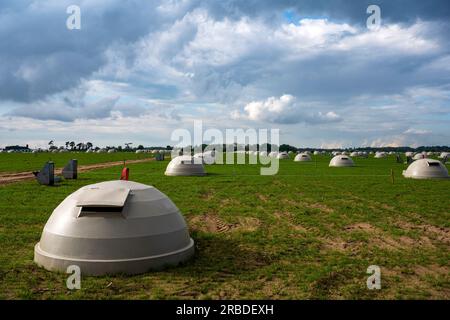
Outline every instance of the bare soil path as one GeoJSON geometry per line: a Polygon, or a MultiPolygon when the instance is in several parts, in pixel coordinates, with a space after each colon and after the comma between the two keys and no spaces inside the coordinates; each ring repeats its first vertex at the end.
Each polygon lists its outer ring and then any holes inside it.
{"type": "MultiPolygon", "coordinates": [[[[34,179],[34,174],[30,171],[26,172],[12,173],[0,173],[0,185],[18,182],[27,180],[34,179]]],[[[113,161],[115,162],[97,163],[98,164],[80,165],[78,167],[78,172],[80,173],[99,169],[106,168],[123,165],[124,161],[113,161]]],[[[130,160],[126,160],[125,163],[128,164],[139,163],[146,162],[154,160],[154,158],[145,158],[147,159],[130,160]]],[[[58,168],[54,171],[56,175],[60,175],[63,168],[58,168]]]]}

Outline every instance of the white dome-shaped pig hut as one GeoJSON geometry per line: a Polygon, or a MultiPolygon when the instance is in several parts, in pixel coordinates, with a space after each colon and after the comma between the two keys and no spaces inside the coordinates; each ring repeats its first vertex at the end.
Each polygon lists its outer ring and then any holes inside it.
{"type": "Polygon", "coordinates": [[[336,155],[336,156],[332,158],[329,164],[330,167],[350,167],[354,166],[354,162],[353,161],[349,156],[345,155],[336,155]]]}
{"type": "Polygon", "coordinates": [[[411,163],[407,169],[403,171],[403,175],[407,178],[422,179],[444,179],[449,178],[448,171],[447,169],[440,161],[432,159],[421,159],[415,161],[411,163]]]}
{"type": "Polygon", "coordinates": [[[374,158],[385,158],[387,155],[385,152],[376,152],[374,158]]]}
{"type": "Polygon", "coordinates": [[[204,164],[214,164],[216,160],[216,156],[215,151],[206,151],[206,152],[194,154],[195,159],[196,158],[200,158],[204,164]]]}
{"type": "Polygon", "coordinates": [[[304,153],[300,153],[295,156],[294,161],[298,162],[311,161],[311,158],[309,154],[304,153]]]}
{"type": "Polygon", "coordinates": [[[289,154],[286,152],[280,152],[282,153],[278,153],[276,156],[277,159],[289,159],[289,154]]]}
{"type": "Polygon", "coordinates": [[[45,226],[39,243],[35,247],[34,261],[45,269],[66,272],[68,266],[73,265],[79,266],[83,275],[99,275],[120,273],[137,274],[171,265],[175,265],[190,258],[194,253],[194,242],[190,237],[186,223],[179,210],[169,198],[154,187],[130,181],[118,180],[85,186],[67,197],[53,212],[45,226]]]}
{"type": "Polygon", "coordinates": [[[421,153],[418,153],[414,155],[413,159],[416,160],[425,159],[426,157],[427,156],[421,153]]]}
{"type": "Polygon", "coordinates": [[[165,171],[165,175],[170,176],[205,176],[206,174],[204,167],[203,162],[201,158],[197,158],[187,155],[185,155],[176,157],[170,161],[165,171]]]}
{"type": "Polygon", "coordinates": [[[448,152],[442,152],[439,156],[439,158],[444,159],[442,158],[449,157],[450,157],[450,153],[448,152]]]}

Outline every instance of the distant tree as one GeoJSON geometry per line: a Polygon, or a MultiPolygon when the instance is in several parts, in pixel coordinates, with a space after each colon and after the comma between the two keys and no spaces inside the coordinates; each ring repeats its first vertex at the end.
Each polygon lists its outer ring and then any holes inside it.
{"type": "Polygon", "coordinates": [[[65,144],[66,149],[68,149],[70,142],[68,141],[66,141],[65,144]]]}
{"type": "Polygon", "coordinates": [[[122,146],[119,145],[117,148],[117,151],[121,152],[123,150],[122,146]]]}
{"type": "Polygon", "coordinates": [[[140,145],[136,148],[139,150],[145,149],[144,148],[144,146],[142,145],[140,145]]]}
{"type": "Polygon", "coordinates": [[[293,151],[293,152],[297,151],[297,148],[289,145],[287,144],[281,144],[279,148],[279,151],[282,152],[293,151]]]}
{"type": "Polygon", "coordinates": [[[78,143],[76,146],[78,150],[81,150],[83,144],[82,143],[78,143]]]}
{"type": "Polygon", "coordinates": [[[131,143],[125,143],[125,147],[126,145],[125,149],[129,150],[131,147],[130,146],[134,143],[129,142],[131,143]]]}
{"type": "Polygon", "coordinates": [[[71,141],[69,144],[71,148],[71,150],[74,150],[75,145],[76,145],[74,141],[71,141]]]}
{"type": "Polygon", "coordinates": [[[52,140],[51,139],[48,143],[48,144],[50,147],[54,145],[54,141],[52,140]]]}
{"type": "Polygon", "coordinates": [[[86,145],[86,149],[91,149],[93,146],[94,145],[90,142],[87,142],[86,145]]]}
{"type": "Polygon", "coordinates": [[[169,145],[167,145],[166,148],[166,150],[173,150],[173,147],[169,145]]]}

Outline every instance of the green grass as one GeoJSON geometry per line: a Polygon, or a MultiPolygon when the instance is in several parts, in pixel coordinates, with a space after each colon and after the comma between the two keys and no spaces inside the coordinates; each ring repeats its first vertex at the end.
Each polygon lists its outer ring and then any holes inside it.
{"type": "Polygon", "coordinates": [[[82,290],[70,291],[65,285],[67,275],[45,271],[33,264],[33,249],[52,210],[69,194],[84,185],[117,178],[121,168],[116,167],[83,173],[78,181],[65,181],[57,187],[40,186],[33,182],[18,183],[0,187],[0,298],[13,299],[250,299],[450,299],[449,250],[450,206],[449,193],[450,181],[405,179],[400,175],[406,165],[395,163],[394,159],[354,159],[358,167],[350,168],[328,168],[329,157],[314,157],[315,161],[304,164],[282,159],[280,171],[277,176],[259,176],[259,165],[214,165],[205,167],[210,175],[203,177],[167,177],[163,175],[167,161],[129,165],[132,180],[153,185],[170,197],[185,216],[196,244],[196,254],[194,259],[178,267],[136,276],[82,277],[82,290]],[[379,265],[381,270],[382,290],[366,289],[367,268],[371,264],[379,265]],[[210,225],[216,220],[230,228],[225,232],[219,232],[210,225]],[[390,174],[392,168],[395,180],[393,185],[390,174]]]}
{"type": "Polygon", "coordinates": [[[0,172],[19,172],[40,170],[47,161],[54,161],[57,168],[65,166],[70,159],[77,159],[80,165],[94,164],[107,162],[138,159],[142,159],[152,157],[152,155],[143,153],[139,154],[131,152],[101,153],[70,152],[64,153],[51,153],[45,152],[47,153],[4,153],[0,154],[0,172]]]}

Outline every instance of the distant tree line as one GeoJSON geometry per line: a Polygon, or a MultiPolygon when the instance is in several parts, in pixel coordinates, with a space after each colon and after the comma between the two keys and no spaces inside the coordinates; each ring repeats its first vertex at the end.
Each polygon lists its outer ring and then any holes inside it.
{"type": "MultiPolygon", "coordinates": [[[[327,148],[297,147],[286,144],[282,144],[277,147],[280,152],[286,152],[323,151],[335,150],[336,151],[360,151],[373,152],[380,151],[404,153],[405,152],[426,152],[430,151],[435,152],[445,152],[450,150],[450,146],[421,146],[416,148],[410,147],[360,147],[338,148],[327,148]]],[[[133,143],[131,142],[124,143],[124,146],[120,145],[116,146],[112,145],[102,148],[95,146],[90,142],[83,142],[67,141],[61,146],[56,146],[54,140],[48,141],[49,150],[58,150],[65,149],[71,151],[84,151],[91,150],[95,151],[101,149],[109,150],[113,149],[120,152],[134,152],[137,150],[174,150],[173,146],[168,145],[164,147],[160,146],[154,146],[146,147],[140,143],[137,147],[133,147],[133,143]]],[[[223,151],[232,151],[243,150],[247,151],[252,150],[264,150],[271,152],[275,146],[267,143],[263,144],[255,144],[251,145],[247,144],[235,144],[210,145],[202,143],[201,150],[205,150],[209,145],[209,149],[214,149],[219,150],[221,146],[223,151]]],[[[8,146],[3,149],[5,150],[15,150],[19,151],[30,150],[28,146],[8,146]]],[[[185,149],[196,149],[197,146],[186,146],[185,149]]]]}
{"type": "Polygon", "coordinates": [[[51,140],[48,142],[49,150],[64,149],[72,151],[81,151],[105,149],[108,150],[113,149],[117,151],[129,152],[133,152],[137,150],[171,150],[174,148],[169,145],[165,147],[159,146],[145,147],[141,144],[136,147],[132,147],[133,143],[131,142],[124,143],[124,147],[120,145],[116,146],[113,145],[102,148],[95,146],[90,142],[85,142],[87,143],[81,142],[77,143],[74,141],[66,141],[64,145],[59,147],[55,145],[54,140],[51,140]]]}
{"type": "MultiPolygon", "coordinates": [[[[414,152],[432,151],[433,152],[444,152],[449,151],[450,147],[446,146],[421,146],[416,148],[410,147],[360,147],[338,148],[324,148],[302,147],[297,147],[286,144],[282,144],[277,147],[280,152],[286,152],[293,151],[291,152],[318,151],[328,151],[332,150],[339,151],[363,151],[372,152],[380,151],[404,153],[409,151],[414,152]]],[[[202,144],[201,148],[204,150],[208,147],[208,149],[215,149],[217,150],[221,147],[223,151],[234,151],[243,150],[247,151],[252,150],[265,150],[269,152],[276,146],[266,143],[267,144],[239,145],[235,143],[233,144],[214,145],[202,144]]],[[[185,146],[184,149],[195,149],[199,146],[185,146]]],[[[168,150],[174,149],[171,146],[167,146],[168,150]]]]}

